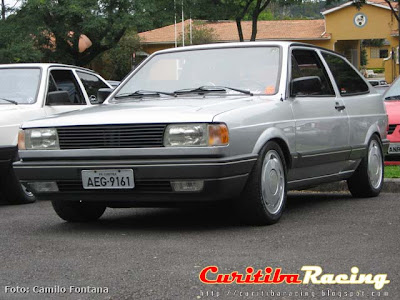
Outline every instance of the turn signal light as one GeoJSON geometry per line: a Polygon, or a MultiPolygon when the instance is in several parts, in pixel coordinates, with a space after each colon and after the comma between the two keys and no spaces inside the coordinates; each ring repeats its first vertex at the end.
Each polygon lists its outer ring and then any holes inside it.
{"type": "Polygon", "coordinates": [[[209,146],[220,146],[229,144],[229,134],[227,126],[225,124],[221,124],[213,125],[210,124],[208,128],[209,130],[209,146]]]}

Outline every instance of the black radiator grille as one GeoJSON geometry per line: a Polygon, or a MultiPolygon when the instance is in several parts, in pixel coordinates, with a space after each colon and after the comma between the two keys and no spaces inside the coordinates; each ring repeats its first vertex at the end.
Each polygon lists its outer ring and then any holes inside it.
{"type": "Polygon", "coordinates": [[[388,134],[391,135],[394,131],[396,128],[398,124],[391,124],[390,126],[389,124],[388,134]]]}
{"type": "Polygon", "coordinates": [[[60,127],[56,129],[59,137],[60,149],[88,149],[111,148],[146,148],[163,147],[163,137],[166,124],[131,124],[127,125],[104,125],[60,127]]]}
{"type": "MultiPolygon", "coordinates": [[[[130,189],[99,189],[103,192],[108,192],[115,193],[122,192],[120,193],[133,192],[131,191],[138,192],[167,192],[172,191],[171,186],[169,181],[135,181],[135,186],[132,190],[130,189]]],[[[81,181],[77,180],[64,180],[60,181],[56,181],[60,192],[72,192],[93,191],[97,190],[87,190],[83,188],[81,181]]]]}

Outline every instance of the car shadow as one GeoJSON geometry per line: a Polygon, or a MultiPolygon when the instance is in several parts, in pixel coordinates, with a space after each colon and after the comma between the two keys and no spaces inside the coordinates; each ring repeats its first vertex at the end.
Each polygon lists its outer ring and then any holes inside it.
{"type": "MultiPolygon", "coordinates": [[[[56,231],[73,232],[78,232],[82,231],[91,232],[135,231],[148,231],[171,232],[176,231],[185,232],[218,230],[236,228],[263,228],[256,226],[251,226],[242,223],[235,213],[233,209],[228,206],[213,206],[209,207],[173,208],[136,208],[108,209],[101,219],[96,222],[90,223],[69,223],[65,222],[60,219],[59,223],[53,225],[52,229],[56,231]]],[[[281,220],[277,223],[268,228],[284,227],[290,226],[291,220],[296,220],[299,212],[312,215],[317,210],[325,211],[334,201],[334,205],[340,205],[340,202],[357,201],[357,199],[353,199],[349,193],[323,193],[291,192],[288,196],[287,206],[281,220]]]]}

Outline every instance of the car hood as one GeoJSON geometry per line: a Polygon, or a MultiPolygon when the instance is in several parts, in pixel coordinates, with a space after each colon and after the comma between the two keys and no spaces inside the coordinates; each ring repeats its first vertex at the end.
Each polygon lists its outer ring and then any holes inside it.
{"type": "Polygon", "coordinates": [[[386,109],[388,115],[389,123],[390,124],[400,124],[400,101],[396,100],[388,100],[390,101],[385,101],[386,109]]]}
{"type": "Polygon", "coordinates": [[[37,109],[35,106],[31,105],[18,105],[10,104],[12,105],[4,104],[0,104],[0,126],[18,124],[22,123],[24,120],[28,120],[39,117],[34,113],[37,109]]]}
{"type": "MultiPolygon", "coordinates": [[[[173,98],[165,98],[125,101],[114,104],[104,104],[96,107],[70,112],[48,117],[44,119],[24,123],[23,127],[49,127],[83,125],[112,124],[147,123],[197,122],[212,122],[214,117],[219,114],[246,106],[258,101],[259,96],[214,96],[183,98],[185,97],[173,98]]],[[[270,98],[264,101],[274,101],[270,98]]]]}

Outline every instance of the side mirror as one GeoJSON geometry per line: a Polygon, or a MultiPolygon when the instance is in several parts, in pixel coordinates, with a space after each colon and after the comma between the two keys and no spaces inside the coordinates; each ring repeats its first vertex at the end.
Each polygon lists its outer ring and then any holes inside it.
{"type": "Polygon", "coordinates": [[[97,93],[97,102],[100,104],[104,102],[107,98],[113,91],[115,89],[109,88],[100,88],[97,93]]]}
{"type": "Polygon", "coordinates": [[[322,85],[320,77],[316,76],[308,76],[304,77],[300,77],[292,80],[291,83],[291,96],[299,96],[297,95],[303,96],[307,95],[318,94],[322,92],[322,85]]]}
{"type": "Polygon", "coordinates": [[[47,93],[47,97],[46,104],[51,106],[64,105],[70,105],[72,104],[69,97],[69,93],[66,91],[55,91],[47,93]]]}

